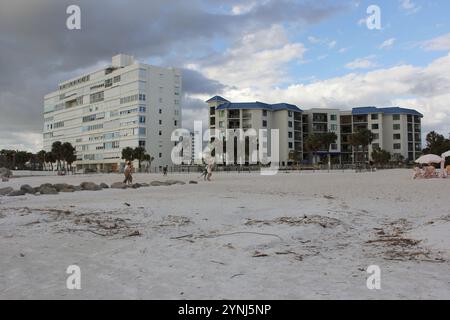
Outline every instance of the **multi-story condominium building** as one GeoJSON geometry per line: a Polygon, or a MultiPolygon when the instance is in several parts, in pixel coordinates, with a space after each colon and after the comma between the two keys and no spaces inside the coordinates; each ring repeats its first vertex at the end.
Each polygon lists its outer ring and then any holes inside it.
{"type": "Polygon", "coordinates": [[[306,162],[315,163],[330,155],[335,163],[352,163],[356,161],[370,161],[372,152],[376,149],[382,149],[391,153],[394,160],[402,160],[413,161],[419,157],[422,149],[421,122],[423,115],[415,110],[396,107],[384,108],[370,107],[354,108],[350,111],[335,109],[317,108],[303,111],[294,105],[284,104],[278,104],[272,105],[259,102],[253,103],[232,103],[221,97],[217,96],[207,101],[209,108],[209,128],[222,130],[231,129],[280,129],[280,165],[288,165],[295,160],[302,160],[306,162]],[[329,150],[320,150],[314,154],[308,150],[304,144],[310,135],[318,135],[333,131],[337,136],[336,142],[331,145],[329,150]],[[363,128],[371,130],[374,136],[374,140],[367,149],[355,149],[350,142],[351,135],[363,128]]]}
{"type": "MultiPolygon", "coordinates": [[[[421,118],[424,116],[415,110],[395,107],[388,108],[366,107],[354,108],[351,111],[343,111],[339,109],[312,109],[304,111],[303,120],[304,137],[314,134],[330,132],[335,132],[338,138],[335,144],[331,145],[330,150],[322,150],[318,152],[318,156],[331,154],[337,163],[351,163],[354,161],[369,161],[371,153],[376,149],[382,149],[390,152],[394,160],[402,160],[413,161],[419,157],[422,151],[421,132],[421,118]],[[360,129],[368,129],[373,132],[374,138],[373,142],[369,145],[367,150],[357,150],[350,144],[350,136],[360,129]]],[[[304,155],[304,157],[311,160],[313,155],[309,153],[304,155]]]]}
{"type": "Polygon", "coordinates": [[[270,157],[271,141],[270,130],[278,128],[280,141],[279,146],[279,160],[281,165],[286,165],[297,157],[301,157],[303,152],[302,121],[302,110],[294,105],[282,103],[278,104],[268,104],[260,102],[248,103],[233,103],[221,97],[217,96],[207,101],[209,108],[209,129],[218,129],[221,133],[228,129],[240,129],[244,131],[251,129],[255,129],[258,133],[262,129],[266,129],[270,131],[267,137],[267,145],[263,147],[269,152],[266,156],[270,157]]]}
{"type": "Polygon", "coordinates": [[[125,164],[121,157],[122,148],[142,146],[153,157],[152,168],[157,168],[171,164],[171,152],[174,144],[171,140],[171,131],[181,127],[181,98],[182,82],[180,70],[172,68],[167,69],[137,62],[129,55],[118,55],[112,58],[112,64],[104,68],[61,83],[58,90],[45,96],[44,111],[44,149],[49,151],[54,141],[69,142],[76,148],[77,160],[75,164],[78,169],[92,169],[100,171],[117,171],[125,164]]]}

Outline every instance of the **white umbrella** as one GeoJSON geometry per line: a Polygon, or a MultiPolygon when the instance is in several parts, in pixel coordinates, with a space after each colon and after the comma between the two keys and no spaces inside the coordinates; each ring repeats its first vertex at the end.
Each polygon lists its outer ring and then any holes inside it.
{"type": "Polygon", "coordinates": [[[450,157],[450,151],[448,151],[442,154],[442,158],[444,158],[444,159],[448,157],[450,157]]]}
{"type": "Polygon", "coordinates": [[[417,163],[423,164],[440,163],[443,161],[443,158],[439,156],[432,154],[429,154],[422,156],[415,161],[417,163]]]}

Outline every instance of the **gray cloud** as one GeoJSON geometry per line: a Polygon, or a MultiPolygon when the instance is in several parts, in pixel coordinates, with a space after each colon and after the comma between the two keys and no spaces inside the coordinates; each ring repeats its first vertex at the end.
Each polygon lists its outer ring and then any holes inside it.
{"type": "MultiPolygon", "coordinates": [[[[272,0],[260,3],[243,15],[231,15],[229,6],[249,2],[245,0],[222,1],[214,0],[154,0],[150,1],[132,0],[41,0],[37,1],[21,0],[0,0],[0,135],[4,132],[39,133],[42,126],[42,113],[43,95],[56,89],[58,83],[102,62],[107,63],[111,56],[120,52],[134,54],[139,60],[156,59],[162,64],[178,67],[200,57],[214,57],[214,39],[233,40],[244,31],[251,31],[278,23],[289,23],[301,25],[316,23],[344,9],[346,5],[337,5],[331,1],[308,1],[272,0]],[[70,31],[65,28],[67,5],[79,4],[82,11],[82,31],[70,31]]],[[[206,78],[196,71],[184,70],[184,87],[187,93],[198,94],[213,94],[225,88],[220,82],[206,78]]],[[[0,148],[5,147],[9,144],[24,144],[29,142],[12,140],[8,143],[2,140],[0,148]]]]}

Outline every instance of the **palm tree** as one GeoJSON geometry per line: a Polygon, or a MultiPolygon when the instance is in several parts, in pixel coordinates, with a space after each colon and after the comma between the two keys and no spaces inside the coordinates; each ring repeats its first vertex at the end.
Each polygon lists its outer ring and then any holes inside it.
{"type": "Polygon", "coordinates": [[[58,172],[61,171],[61,162],[63,159],[64,158],[63,153],[62,143],[59,141],[57,141],[52,144],[52,154],[53,154],[55,159],[57,162],[57,170],[58,172]]]}
{"type": "Polygon", "coordinates": [[[41,150],[36,154],[37,160],[42,169],[43,170],[45,171],[46,156],[47,152],[45,150],[41,150]]]}
{"type": "Polygon", "coordinates": [[[329,132],[320,135],[320,139],[325,150],[327,150],[328,154],[328,164],[330,170],[331,160],[331,155],[329,152],[330,148],[332,144],[336,143],[338,137],[335,132],[329,132]]]}
{"type": "Polygon", "coordinates": [[[144,159],[144,161],[147,161],[149,163],[147,168],[147,172],[148,174],[148,169],[151,168],[151,164],[154,159],[154,157],[153,157],[149,154],[145,154],[144,159]]]}
{"type": "Polygon", "coordinates": [[[55,163],[56,159],[53,153],[51,152],[47,152],[45,155],[45,161],[46,163],[50,163],[51,169],[52,172],[54,168],[53,167],[53,163],[55,163]]]}
{"type": "Polygon", "coordinates": [[[133,155],[135,160],[136,158],[138,161],[138,166],[140,170],[141,168],[141,162],[144,161],[145,161],[146,152],[145,148],[141,147],[136,147],[133,151],[133,155]]]}
{"type": "Polygon", "coordinates": [[[319,136],[320,135],[313,134],[308,137],[305,143],[305,146],[308,151],[312,152],[313,156],[313,163],[314,165],[316,153],[320,150],[322,146],[322,142],[319,136]]]}
{"type": "Polygon", "coordinates": [[[72,163],[77,160],[76,159],[75,152],[75,148],[69,142],[65,142],[61,147],[62,151],[62,156],[63,160],[67,163],[68,167],[70,164],[70,169],[72,169],[72,163]]]}
{"type": "Polygon", "coordinates": [[[349,137],[350,144],[354,147],[355,153],[357,153],[358,149],[362,147],[363,153],[365,152],[368,146],[372,143],[374,139],[374,135],[369,129],[363,128],[359,129],[349,137]]]}
{"type": "Polygon", "coordinates": [[[134,150],[130,147],[129,147],[122,149],[122,159],[126,160],[127,162],[131,162],[135,160],[134,154],[134,150]]]}

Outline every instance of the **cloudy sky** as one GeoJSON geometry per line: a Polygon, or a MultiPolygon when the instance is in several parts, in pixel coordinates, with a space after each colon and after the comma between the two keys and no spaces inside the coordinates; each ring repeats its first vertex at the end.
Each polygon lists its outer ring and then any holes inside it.
{"type": "Polygon", "coordinates": [[[264,101],[269,103],[284,102],[296,104],[302,108],[323,107],[335,107],[347,109],[357,106],[400,106],[418,109],[425,114],[424,131],[436,130],[447,136],[450,130],[450,2],[446,0],[345,0],[339,1],[311,0],[120,0],[0,0],[0,149],[13,148],[37,151],[42,147],[42,123],[43,95],[56,89],[58,83],[109,63],[111,56],[120,53],[129,53],[144,62],[165,66],[175,66],[183,69],[184,101],[184,126],[189,129],[194,119],[206,121],[205,99],[218,94],[235,101],[264,101]],[[66,8],[73,3],[81,7],[82,31],[69,31],[66,27],[66,8]],[[381,30],[370,30],[366,23],[368,6],[377,4],[381,10],[381,30]]]}

